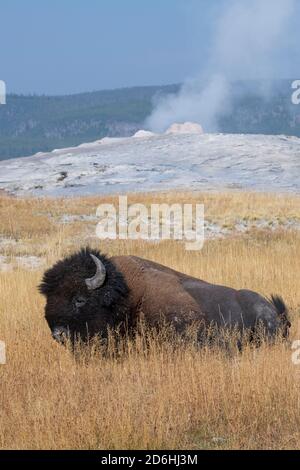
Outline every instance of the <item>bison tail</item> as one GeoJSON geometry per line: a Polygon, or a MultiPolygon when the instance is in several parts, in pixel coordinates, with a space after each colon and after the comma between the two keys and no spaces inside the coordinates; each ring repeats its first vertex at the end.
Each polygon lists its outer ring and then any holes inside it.
{"type": "Polygon", "coordinates": [[[278,315],[283,316],[281,315],[287,314],[287,308],[285,303],[282,297],[273,295],[271,297],[271,301],[278,313],[278,315]]]}

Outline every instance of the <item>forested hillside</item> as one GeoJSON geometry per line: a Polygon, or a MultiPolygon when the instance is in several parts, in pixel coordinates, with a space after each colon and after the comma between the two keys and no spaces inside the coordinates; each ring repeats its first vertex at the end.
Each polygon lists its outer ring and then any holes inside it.
{"type": "Polygon", "coordinates": [[[5,159],[29,155],[41,151],[48,151],[58,148],[78,145],[82,143],[96,140],[106,136],[129,136],[137,130],[151,111],[153,97],[160,93],[174,92],[178,89],[176,85],[166,87],[146,87],[86,93],[75,95],[50,97],[46,96],[31,96],[7,95],[7,105],[0,107],[0,159],[5,159]]]}
{"type": "MultiPolygon", "coordinates": [[[[40,151],[50,151],[56,148],[75,146],[85,142],[94,141],[106,136],[129,136],[142,127],[145,120],[153,108],[154,97],[178,91],[179,85],[161,87],[141,87],[108,91],[93,92],[75,95],[50,97],[46,96],[30,96],[8,95],[6,106],[0,106],[0,160],[22,156],[28,156],[40,151]]],[[[250,133],[283,134],[300,136],[300,106],[291,105],[291,81],[287,80],[272,84],[272,91],[262,99],[261,86],[258,82],[238,82],[232,85],[232,104],[230,110],[219,118],[219,131],[230,133],[250,133]]]]}

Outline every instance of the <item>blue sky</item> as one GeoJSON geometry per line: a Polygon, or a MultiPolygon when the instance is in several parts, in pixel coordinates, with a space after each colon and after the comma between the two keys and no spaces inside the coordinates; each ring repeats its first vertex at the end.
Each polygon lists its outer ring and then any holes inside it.
{"type": "Polygon", "coordinates": [[[27,0],[1,0],[0,9],[1,22],[0,35],[0,79],[6,80],[8,92],[59,94],[138,85],[166,84],[179,82],[200,72],[208,60],[216,19],[229,0],[27,0]]]}

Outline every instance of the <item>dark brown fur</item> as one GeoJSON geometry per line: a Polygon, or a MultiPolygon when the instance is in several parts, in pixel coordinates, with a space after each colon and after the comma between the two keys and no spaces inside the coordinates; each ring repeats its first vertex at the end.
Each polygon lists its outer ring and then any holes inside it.
{"type": "Polygon", "coordinates": [[[105,337],[109,328],[123,327],[133,329],[141,318],[150,326],[157,327],[163,321],[173,325],[178,332],[182,332],[189,326],[193,324],[209,326],[213,324],[220,328],[230,329],[235,328],[241,332],[248,330],[253,332],[260,324],[269,337],[274,337],[280,331],[286,338],[290,325],[285,304],[281,298],[274,297],[269,301],[255,292],[244,290],[237,290],[222,286],[214,285],[178,272],[154,262],[132,256],[121,256],[108,259],[98,252],[88,248],[58,263],[44,275],[40,290],[47,297],[46,319],[52,331],[68,331],[72,338],[79,336],[84,340],[89,336],[99,335],[105,337]],[[107,276],[104,286],[90,293],[85,284],[85,279],[94,275],[95,265],[91,258],[90,253],[100,258],[106,267],[107,276]]]}

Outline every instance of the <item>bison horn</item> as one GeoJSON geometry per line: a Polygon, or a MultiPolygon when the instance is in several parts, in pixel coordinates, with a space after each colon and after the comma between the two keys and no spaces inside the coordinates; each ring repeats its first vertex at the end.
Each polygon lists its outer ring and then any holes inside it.
{"type": "Polygon", "coordinates": [[[95,276],[89,279],[86,279],[85,282],[87,286],[88,290],[92,291],[97,289],[101,287],[104,283],[106,278],[106,270],[104,265],[101,260],[92,254],[90,254],[90,255],[94,262],[96,266],[97,270],[95,276]]]}

